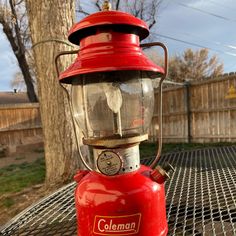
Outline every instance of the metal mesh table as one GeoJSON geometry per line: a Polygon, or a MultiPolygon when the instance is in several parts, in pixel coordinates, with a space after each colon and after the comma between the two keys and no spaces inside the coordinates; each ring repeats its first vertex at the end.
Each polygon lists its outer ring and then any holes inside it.
{"type": "MultiPolygon", "coordinates": [[[[169,235],[193,235],[197,236],[204,235],[208,236],[215,235],[231,236],[236,235],[236,145],[228,147],[214,148],[191,151],[185,151],[163,155],[161,159],[161,163],[166,161],[170,163],[175,167],[175,171],[172,175],[170,180],[166,182],[165,189],[166,189],[167,215],[169,227],[169,235]]],[[[73,194],[76,184],[71,183],[31,207],[27,209],[16,217],[1,230],[1,235],[54,235],[76,235],[76,219],[73,194]]],[[[143,164],[148,165],[151,161],[150,157],[142,160],[143,164]]]]}

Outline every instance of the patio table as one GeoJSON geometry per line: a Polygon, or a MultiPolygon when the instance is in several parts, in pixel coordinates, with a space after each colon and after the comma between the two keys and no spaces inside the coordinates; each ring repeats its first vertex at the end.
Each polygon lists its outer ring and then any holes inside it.
{"type": "MultiPolygon", "coordinates": [[[[193,235],[197,236],[204,235],[209,236],[214,235],[231,236],[236,235],[236,145],[222,147],[206,148],[190,151],[178,151],[166,154],[161,157],[160,164],[167,161],[174,166],[175,170],[165,185],[166,195],[166,210],[170,236],[185,235],[193,235]]],[[[34,235],[51,235],[55,236],[60,235],[76,235],[76,218],[73,193],[76,186],[74,182],[63,187],[49,196],[41,200],[36,204],[28,208],[13,219],[0,230],[1,235],[21,235],[25,235],[29,236],[34,235]]],[[[141,163],[148,165],[151,163],[152,158],[144,158],[141,163]]]]}

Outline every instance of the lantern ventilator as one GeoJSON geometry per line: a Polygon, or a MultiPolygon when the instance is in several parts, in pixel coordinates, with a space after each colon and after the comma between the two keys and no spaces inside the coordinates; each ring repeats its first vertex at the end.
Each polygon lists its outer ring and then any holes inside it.
{"type": "Polygon", "coordinates": [[[69,41],[80,46],[80,51],[62,52],[55,58],[57,63],[59,56],[77,53],[76,61],[60,74],[59,79],[61,84],[71,84],[71,91],[66,94],[70,97],[72,117],[75,130],[77,126],[83,131],[83,143],[93,148],[93,166],[89,165],[81,155],[81,160],[89,171],[78,171],[75,177],[78,184],[75,195],[78,229],[78,236],[113,235],[128,235],[151,236],[166,235],[168,230],[166,218],[164,184],[165,179],[169,177],[167,172],[172,168],[169,164],[164,167],[156,166],[161,153],[162,141],[162,116],[161,112],[162,102],[162,83],[167,74],[167,49],[164,44],[158,42],[143,44],[142,47],[159,46],[164,49],[164,69],[150,61],[141,50],[140,41],[148,36],[149,31],[145,22],[129,14],[118,11],[110,11],[105,7],[106,11],[99,12],[88,16],[73,26],[69,33],[69,41]],[[159,87],[159,144],[157,156],[150,167],[140,165],[139,143],[148,139],[147,131],[151,121],[154,109],[154,91],[151,80],[160,78],[159,87]]]}

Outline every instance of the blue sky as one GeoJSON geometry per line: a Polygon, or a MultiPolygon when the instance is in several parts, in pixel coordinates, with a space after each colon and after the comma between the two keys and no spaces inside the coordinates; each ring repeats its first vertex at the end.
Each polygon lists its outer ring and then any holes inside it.
{"type": "Polygon", "coordinates": [[[200,48],[189,44],[197,45],[209,48],[209,52],[212,54],[216,54],[224,65],[225,72],[236,71],[236,35],[235,31],[236,27],[236,4],[235,0],[190,0],[186,1],[180,0],[164,0],[163,7],[161,8],[156,31],[158,35],[168,36],[164,37],[159,36],[159,40],[167,44],[170,54],[180,54],[187,48],[199,49],[200,48]],[[167,38],[173,38],[179,41],[177,41],[167,38]],[[185,43],[179,42],[180,41],[185,41],[185,43]]]}
{"type": "Polygon", "coordinates": [[[3,35],[1,24],[0,27],[0,91],[7,91],[12,90],[10,86],[10,81],[13,77],[14,79],[14,74],[19,70],[17,62],[8,42],[4,34],[3,35]]]}
{"type": "MultiPolygon", "coordinates": [[[[170,55],[176,54],[180,54],[187,48],[199,49],[201,47],[193,46],[196,45],[209,48],[211,54],[216,54],[224,65],[225,72],[236,72],[236,13],[236,4],[235,0],[163,0],[163,3],[157,17],[157,23],[155,27],[155,33],[158,40],[164,43],[168,46],[170,55]]],[[[17,64],[17,63],[0,25],[0,91],[11,91],[10,82],[14,75],[19,70],[17,64]]]]}

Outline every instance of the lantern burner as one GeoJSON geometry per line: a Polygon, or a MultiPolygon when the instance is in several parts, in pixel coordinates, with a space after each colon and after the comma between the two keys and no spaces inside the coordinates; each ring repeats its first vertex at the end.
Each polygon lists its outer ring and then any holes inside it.
{"type": "Polygon", "coordinates": [[[140,157],[139,146],[140,142],[148,139],[148,135],[147,134],[143,135],[136,135],[132,137],[128,137],[118,138],[111,137],[104,139],[83,139],[83,143],[93,147],[93,154],[95,170],[103,174],[112,176],[113,175],[117,175],[127,173],[138,170],[140,167],[140,157]]]}
{"type": "Polygon", "coordinates": [[[125,148],[107,149],[98,149],[94,148],[93,151],[96,164],[97,168],[97,171],[103,174],[112,176],[113,175],[123,174],[126,173],[138,170],[140,167],[140,162],[139,145],[129,147],[125,148]]]}

